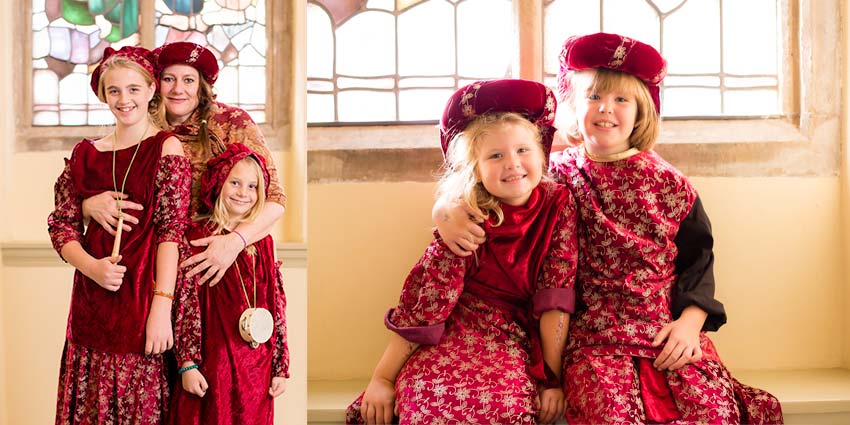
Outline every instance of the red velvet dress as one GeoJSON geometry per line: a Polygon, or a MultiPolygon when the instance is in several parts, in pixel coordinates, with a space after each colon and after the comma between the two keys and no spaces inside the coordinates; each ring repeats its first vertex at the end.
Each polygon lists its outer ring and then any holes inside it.
{"type": "MultiPolygon", "coordinates": [[[[526,205],[516,207],[502,204],[505,220],[501,226],[486,225],[487,241],[472,257],[455,256],[440,239],[433,241],[406,279],[398,306],[388,312],[385,320],[386,326],[412,342],[422,344],[410,357],[400,372],[395,383],[400,423],[535,423],[537,413],[533,403],[537,384],[547,380],[540,346],[538,316],[545,311],[555,309],[571,312],[574,306],[574,282],[577,256],[576,215],[573,198],[565,186],[543,182],[535,189],[526,205]]],[[[348,408],[346,421],[350,423],[362,422],[360,415],[361,396],[348,408]]]]}
{"type": "MultiPolygon", "coordinates": [[[[286,304],[279,262],[275,262],[272,237],[268,236],[252,245],[257,249],[255,276],[252,259],[246,251],[242,251],[236,259],[242,280],[237,276],[237,266],[231,266],[217,286],[197,285],[199,275],[190,279],[179,276],[178,283],[175,325],[175,350],[178,366],[186,361],[195,361],[210,386],[203,399],[185,391],[179,378],[175,387],[169,420],[170,424],[273,424],[273,399],[268,393],[273,377],[289,377],[289,354],[286,336],[285,308],[286,304]],[[257,306],[270,310],[276,326],[270,340],[253,348],[240,337],[237,322],[247,306],[242,281],[253,306],[253,284],[256,280],[257,306]]],[[[211,235],[207,221],[193,223],[186,235],[189,241],[211,235]]],[[[184,244],[181,248],[181,260],[202,251],[206,247],[194,247],[184,244]]]]}
{"type": "MultiPolygon", "coordinates": [[[[144,205],[143,211],[126,210],[140,220],[132,231],[123,233],[120,253],[123,257],[121,264],[127,267],[121,287],[115,292],[107,291],[79,271],[75,272],[65,346],[62,357],[56,415],[56,424],[81,423],[159,424],[167,407],[169,390],[161,355],[144,355],[145,331],[154,285],[157,244],[164,242],[180,242],[187,223],[191,166],[187,158],[170,155],[162,157],[162,144],[172,134],[161,132],[141,142],[125,187],[130,200],[144,205]]],[[[105,191],[114,191],[112,173],[112,152],[99,152],[87,138],[76,145],[65,169],[55,184],[55,208],[48,220],[50,237],[58,253],[67,242],[78,241],[95,259],[110,256],[114,239],[98,224],[91,225],[84,232],[82,222],[82,200],[105,191]]],[[[117,151],[116,177],[119,185],[136,150],[135,146],[117,151]]]]}
{"type": "Polygon", "coordinates": [[[565,392],[568,402],[567,417],[570,423],[782,423],[780,405],[773,395],[738,383],[721,362],[713,345],[704,332],[699,335],[704,359],[675,371],[658,372],[650,366],[663,347],[653,348],[651,342],[661,327],[673,320],[671,309],[677,254],[675,240],[681,224],[697,199],[696,191],[683,175],[652,151],[638,153],[628,158],[612,162],[593,162],[578,147],[553,155],[550,163],[556,176],[572,188],[579,210],[580,267],[578,271],[578,306],[571,320],[564,369],[565,392]]]}
{"type": "Polygon", "coordinates": [[[192,201],[190,207],[190,218],[198,212],[198,201],[201,177],[206,169],[206,163],[210,158],[223,152],[229,144],[238,142],[243,144],[264,158],[270,177],[267,200],[285,206],[286,197],[282,186],[279,181],[277,170],[271,156],[262,133],[257,125],[244,110],[216,101],[212,106],[213,115],[207,127],[212,146],[212,151],[209,157],[202,156],[200,144],[196,141],[200,128],[200,119],[196,111],[186,122],[171,129],[183,143],[186,156],[190,158],[192,165],[193,182],[192,189],[192,201]]]}

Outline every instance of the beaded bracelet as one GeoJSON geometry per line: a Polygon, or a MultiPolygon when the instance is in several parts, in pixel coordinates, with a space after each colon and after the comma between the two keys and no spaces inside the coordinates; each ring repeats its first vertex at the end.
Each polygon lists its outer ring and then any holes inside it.
{"type": "Polygon", "coordinates": [[[246,238],[239,232],[235,230],[233,230],[232,233],[234,233],[240,237],[240,238],[243,242],[243,249],[245,249],[248,245],[246,238]]]}
{"type": "Polygon", "coordinates": [[[173,301],[174,297],[173,293],[171,293],[156,289],[152,289],[154,290],[152,291],[154,296],[161,296],[173,301]]]}
{"type": "Polygon", "coordinates": [[[179,369],[177,373],[179,374],[183,374],[183,373],[193,369],[197,369],[199,366],[196,364],[191,364],[193,365],[186,366],[179,369]]]}

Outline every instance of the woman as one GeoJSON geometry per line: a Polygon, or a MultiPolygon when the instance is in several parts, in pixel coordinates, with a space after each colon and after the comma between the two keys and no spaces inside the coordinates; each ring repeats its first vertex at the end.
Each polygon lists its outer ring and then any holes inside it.
{"type": "MultiPolygon", "coordinates": [[[[161,99],[165,106],[165,121],[182,142],[187,157],[191,160],[193,181],[189,212],[192,217],[197,212],[200,177],[205,170],[207,160],[223,152],[228,144],[238,142],[244,144],[264,158],[271,178],[268,201],[254,223],[242,223],[233,232],[191,241],[194,246],[207,246],[206,250],[185,260],[180,267],[194,266],[186,275],[190,277],[203,272],[199,282],[215,285],[246,246],[268,235],[272,226],[284,213],[286,197],[261,131],[245,111],[216,101],[212,89],[219,72],[217,60],[211,51],[200,45],[188,42],[175,42],[155,49],[161,99]]],[[[139,205],[122,193],[109,191],[87,198],[83,203],[83,212],[85,220],[94,219],[110,233],[114,234],[118,216],[117,199],[122,199],[121,206],[125,209],[142,209],[139,205]]],[[[124,223],[124,231],[130,231],[136,223],[128,218],[124,223]]]]}

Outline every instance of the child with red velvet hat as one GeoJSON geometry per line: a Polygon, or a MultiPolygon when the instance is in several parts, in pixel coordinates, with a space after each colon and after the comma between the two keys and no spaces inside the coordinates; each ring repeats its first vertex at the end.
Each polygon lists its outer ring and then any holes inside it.
{"type": "MultiPolygon", "coordinates": [[[[274,398],[282,394],[289,374],[289,353],[287,341],[285,312],[286,302],[279,262],[275,261],[272,236],[266,237],[245,247],[217,285],[204,284],[198,275],[181,274],[178,280],[175,311],[175,354],[179,367],[180,381],[174,390],[169,424],[195,425],[200,424],[272,424],[274,416],[274,398]]],[[[210,160],[201,181],[199,215],[185,232],[188,240],[230,233],[241,223],[254,221],[261,212],[269,190],[270,176],[263,157],[240,143],[232,143],[219,155],[210,160]]],[[[184,242],[181,246],[181,257],[186,258],[203,249],[184,242]]]]}
{"type": "Polygon", "coordinates": [[[567,39],[561,54],[558,88],[564,114],[559,117],[559,129],[580,146],[552,155],[551,168],[574,191],[580,211],[580,299],[585,307],[573,317],[565,361],[565,390],[568,400],[567,419],[572,423],[696,423],[782,423],[779,401],[769,393],[741,384],[730,375],[704,331],[718,329],[722,307],[705,288],[714,288],[711,226],[696,191],[687,178],[652,150],[659,134],[659,85],[666,74],[666,62],[656,49],[637,40],[614,34],[600,33],[567,39]],[[687,287],[703,286],[703,297],[687,295],[687,287]]]}
{"type": "Polygon", "coordinates": [[[475,256],[457,257],[438,236],[406,278],[397,307],[388,310],[384,325],[394,332],[364,394],[349,407],[346,422],[391,423],[395,412],[400,423],[469,423],[528,424],[553,421],[564,413],[564,395],[560,384],[562,351],[575,293],[573,288],[577,256],[576,216],[573,199],[566,187],[545,178],[546,161],[554,132],[555,99],[552,90],[536,82],[520,80],[497,80],[473,83],[458,90],[447,103],[441,123],[441,138],[446,171],[438,186],[438,192],[463,199],[467,206],[487,216],[485,225],[491,235],[475,256]]]}
{"type": "Polygon", "coordinates": [[[53,245],[63,259],[75,267],[65,346],[63,351],[56,408],[56,424],[91,424],[112,423],[157,424],[162,422],[169,400],[166,364],[162,354],[173,345],[171,313],[177,271],[178,247],[188,222],[191,165],[177,137],[161,129],[156,119],[156,82],[152,52],[140,47],[126,46],[119,50],[105,49],[102,60],[91,76],[91,87],[101,101],[107,104],[116,121],[113,133],[96,140],[85,139],[74,147],[71,157],[55,185],[55,208],[48,220],[48,228],[53,245]],[[84,225],[82,199],[100,193],[115,197],[119,192],[125,195],[117,202],[116,230],[84,225]],[[122,232],[124,219],[135,221],[133,232],[122,232]],[[131,201],[140,208],[127,207],[131,201]]]}

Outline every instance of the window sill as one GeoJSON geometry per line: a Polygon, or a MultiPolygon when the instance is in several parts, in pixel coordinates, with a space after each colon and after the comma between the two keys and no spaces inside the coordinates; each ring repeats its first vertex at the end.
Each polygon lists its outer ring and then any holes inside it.
{"type": "MultiPolygon", "coordinates": [[[[93,139],[108,136],[113,130],[113,125],[101,125],[99,126],[34,126],[20,129],[17,133],[15,151],[22,152],[71,151],[78,142],[85,138],[93,139]]],[[[272,150],[284,148],[281,138],[276,137],[276,132],[267,122],[258,125],[265,136],[267,146],[272,150]]]]}
{"type": "MultiPolygon", "coordinates": [[[[838,118],[807,116],[807,131],[794,124],[782,119],[734,120],[666,120],[662,126],[661,142],[655,148],[657,152],[689,176],[753,177],[758,176],[837,176],[839,171],[839,125],[838,118]]],[[[435,181],[442,161],[438,143],[439,135],[437,128],[432,125],[404,126],[308,127],[308,182],[313,183],[352,182],[394,182],[405,181],[426,182],[435,181]]]]}

